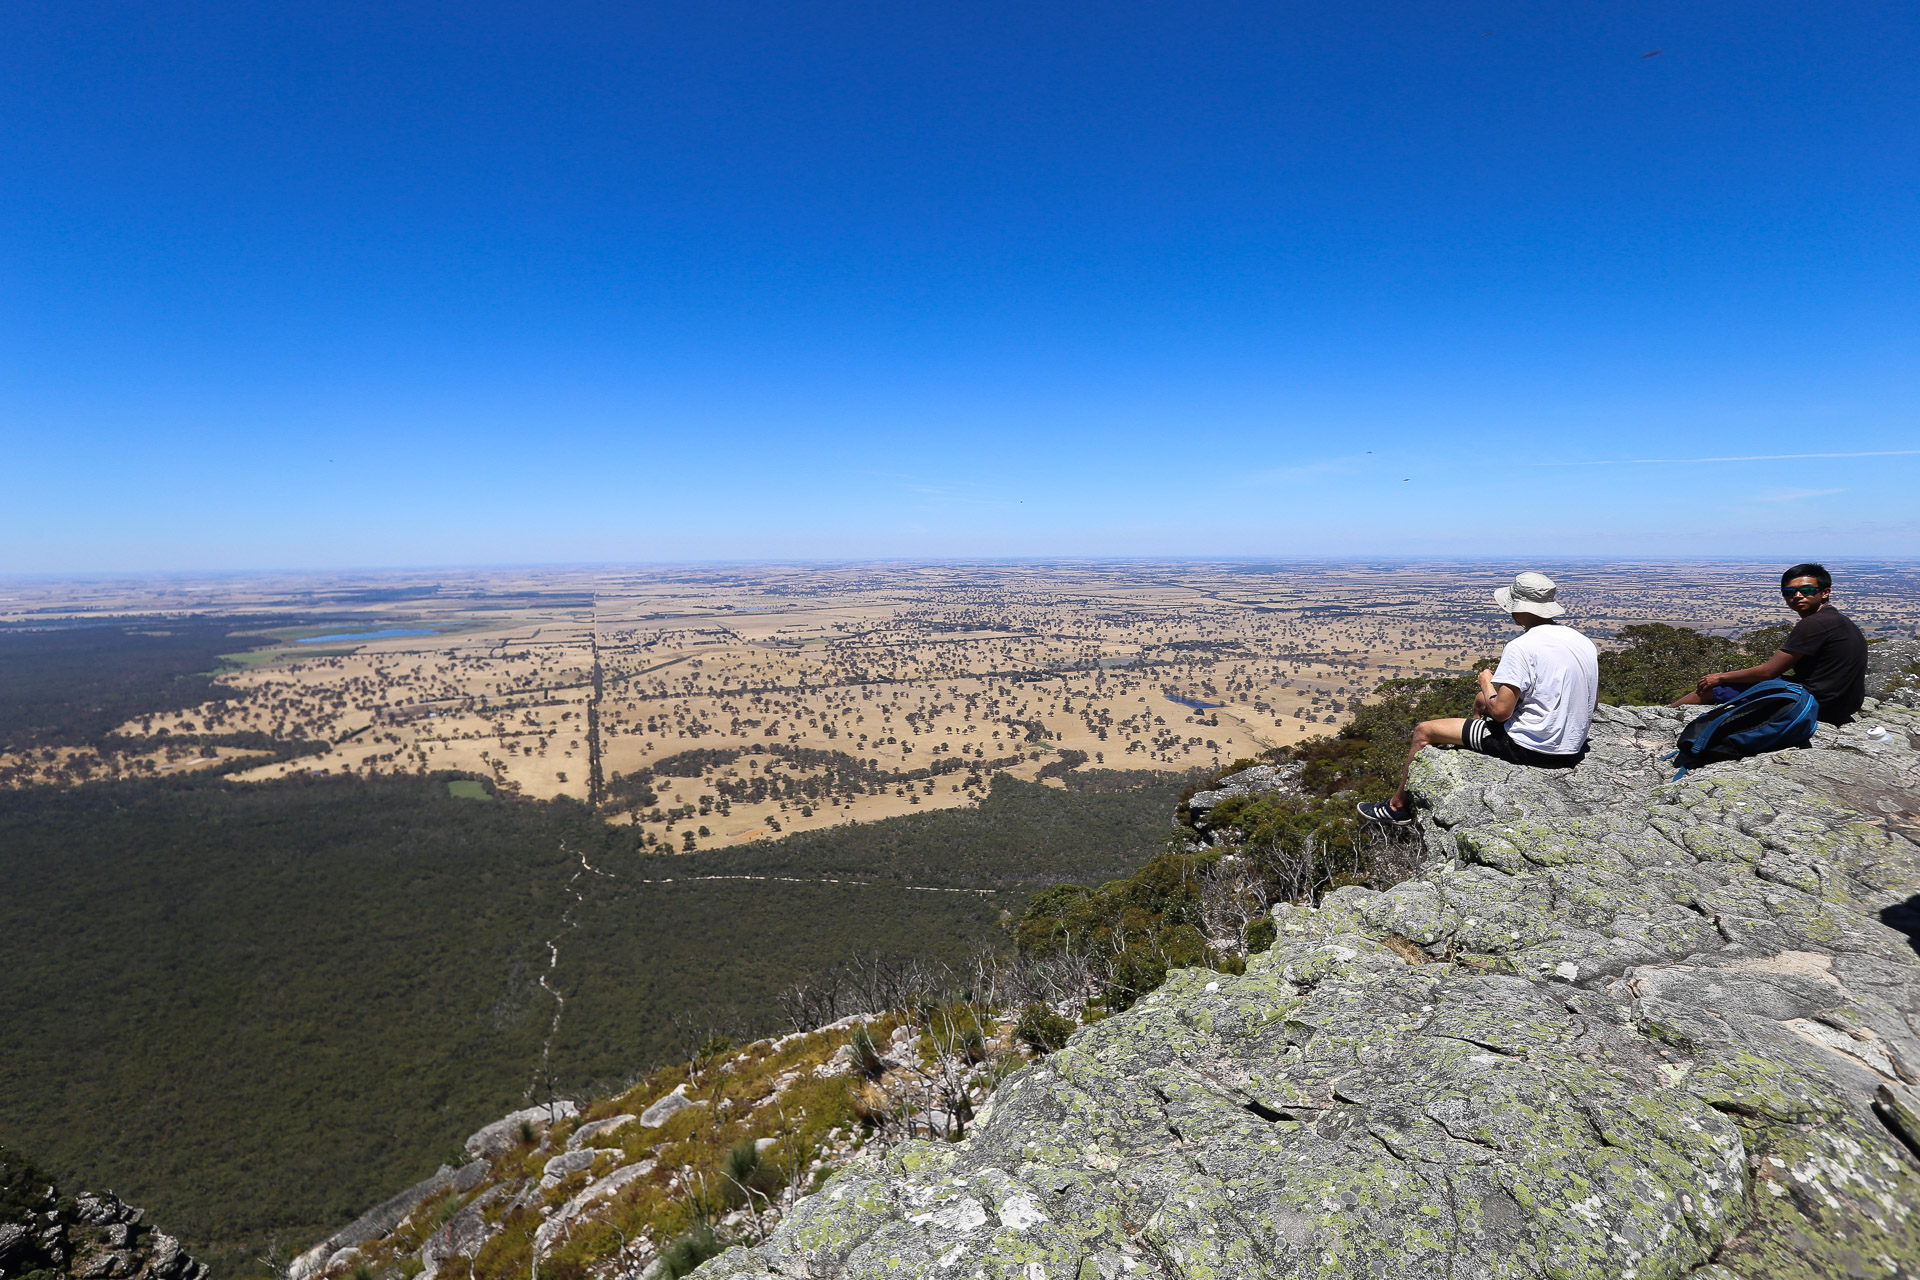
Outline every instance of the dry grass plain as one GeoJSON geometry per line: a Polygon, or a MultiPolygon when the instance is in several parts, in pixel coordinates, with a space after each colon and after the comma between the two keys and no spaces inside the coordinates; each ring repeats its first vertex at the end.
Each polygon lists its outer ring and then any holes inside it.
{"type": "MultiPolygon", "coordinates": [[[[138,614],[287,614],[289,627],[265,632],[221,680],[234,696],[122,726],[129,738],[257,732],[329,742],[328,754],[262,765],[234,776],[259,780],[302,769],[358,774],[466,770],[520,795],[599,801],[609,821],[641,826],[653,844],[707,849],[804,829],[974,802],[998,769],[1031,779],[1066,752],[1084,753],[1089,767],[1178,771],[1210,766],[1334,730],[1381,678],[1461,670],[1513,634],[1489,597],[1517,565],[1089,562],[1082,563],[794,566],[451,573],[12,586],[0,609],[7,621],[138,614]],[[637,805],[632,776],[652,769],[655,800],[637,805]],[[296,627],[317,614],[340,621],[296,627]]],[[[1543,564],[1559,580],[1574,623],[1602,641],[1629,623],[1654,621],[1733,633],[1785,620],[1771,564],[1543,564]]],[[[1911,634],[1920,618],[1920,581],[1910,566],[1847,565],[1836,600],[1873,634],[1911,634]]],[[[176,747],[100,763],[100,772],[197,769],[244,752],[176,747]]]]}

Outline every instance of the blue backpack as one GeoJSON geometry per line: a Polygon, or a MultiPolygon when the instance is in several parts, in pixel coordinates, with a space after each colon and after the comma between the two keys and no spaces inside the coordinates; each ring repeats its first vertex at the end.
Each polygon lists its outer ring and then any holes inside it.
{"type": "Polygon", "coordinates": [[[1808,745],[1817,724],[1818,702],[1805,687],[1787,681],[1776,679],[1755,683],[1732,700],[1718,705],[1690,722],[1679,734],[1676,751],[1661,759],[1678,759],[1680,767],[1675,776],[1676,781],[1690,769],[1704,764],[1808,745]]]}

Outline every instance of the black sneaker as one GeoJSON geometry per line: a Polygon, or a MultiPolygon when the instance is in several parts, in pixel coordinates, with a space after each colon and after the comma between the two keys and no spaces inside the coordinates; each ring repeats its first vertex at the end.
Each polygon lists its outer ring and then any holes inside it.
{"type": "Polygon", "coordinates": [[[1359,814],[1365,820],[1395,827],[1412,825],[1414,818],[1411,811],[1394,808],[1390,802],[1376,802],[1361,802],[1356,806],[1359,814]]]}

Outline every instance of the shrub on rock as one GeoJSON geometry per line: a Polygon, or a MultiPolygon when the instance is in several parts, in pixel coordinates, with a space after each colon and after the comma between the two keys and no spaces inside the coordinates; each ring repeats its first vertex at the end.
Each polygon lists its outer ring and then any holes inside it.
{"type": "Polygon", "coordinates": [[[1025,1007],[1015,1028],[1014,1037],[1038,1056],[1063,1048],[1076,1026],[1073,1022],[1055,1012],[1046,1004],[1034,1003],[1025,1007]]]}

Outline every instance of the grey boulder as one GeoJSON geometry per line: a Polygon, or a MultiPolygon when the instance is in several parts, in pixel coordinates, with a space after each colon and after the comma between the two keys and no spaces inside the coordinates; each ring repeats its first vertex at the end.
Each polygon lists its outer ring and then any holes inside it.
{"type": "Polygon", "coordinates": [[[612,1134],[639,1118],[631,1114],[619,1114],[580,1126],[568,1139],[567,1145],[569,1150],[577,1149],[600,1137],[612,1134]]]}
{"type": "Polygon", "coordinates": [[[431,1277],[446,1260],[457,1256],[474,1257],[497,1229],[488,1225],[485,1218],[486,1207],[506,1193],[506,1185],[496,1185],[479,1195],[452,1215],[442,1227],[427,1239],[419,1255],[425,1267],[424,1275],[431,1277]]]}
{"type": "Polygon", "coordinates": [[[573,1173],[590,1170],[599,1153],[596,1149],[588,1148],[563,1153],[555,1156],[547,1161],[543,1168],[541,1183],[542,1187],[551,1187],[573,1173]]]}
{"type": "Polygon", "coordinates": [[[644,1127],[657,1127],[664,1124],[675,1115],[689,1107],[706,1105],[702,1102],[689,1099],[684,1095],[684,1086],[678,1086],[675,1090],[657,1100],[645,1109],[639,1119],[644,1127]]]}
{"type": "Polygon", "coordinates": [[[481,1128],[466,1140],[464,1148],[469,1157],[477,1159],[488,1158],[510,1150],[520,1142],[522,1126],[527,1125],[538,1135],[561,1120],[578,1114],[577,1104],[563,1100],[513,1112],[481,1128]]]}

